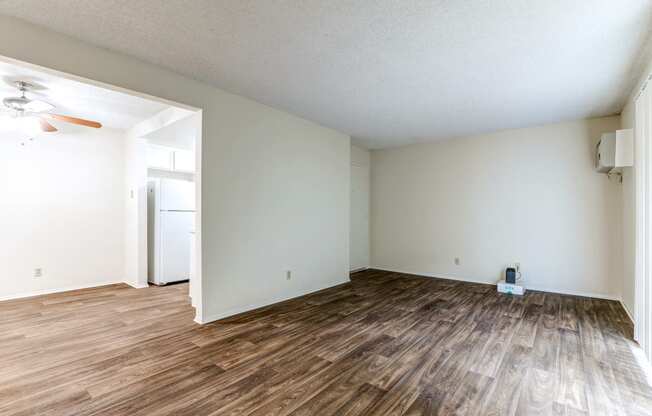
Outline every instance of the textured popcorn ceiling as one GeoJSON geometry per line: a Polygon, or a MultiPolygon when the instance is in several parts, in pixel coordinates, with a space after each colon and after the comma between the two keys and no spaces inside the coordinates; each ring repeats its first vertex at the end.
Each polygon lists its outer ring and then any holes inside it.
{"type": "Polygon", "coordinates": [[[123,52],[275,107],[280,108],[354,136],[359,143],[376,148],[573,119],[619,113],[641,69],[641,57],[650,30],[652,2],[645,0],[287,0],[6,0],[0,2],[0,11],[109,49],[123,52]]]}

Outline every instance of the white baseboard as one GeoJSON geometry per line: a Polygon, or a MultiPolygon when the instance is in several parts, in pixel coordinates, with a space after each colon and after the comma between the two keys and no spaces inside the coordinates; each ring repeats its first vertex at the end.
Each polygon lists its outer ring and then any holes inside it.
{"type": "Polygon", "coordinates": [[[567,295],[600,299],[616,301],[620,302],[621,301],[620,297],[612,295],[603,294],[588,292],[563,289],[549,288],[545,287],[531,286],[526,284],[526,289],[530,290],[546,292],[551,293],[555,293],[567,295]]]}
{"type": "Polygon", "coordinates": [[[97,287],[125,283],[121,280],[111,280],[109,281],[103,281],[80,285],[67,286],[65,287],[39,290],[8,295],[0,296],[0,301],[3,301],[15,299],[19,299],[31,297],[51,294],[76,290],[93,288],[97,287]]]}
{"type": "Polygon", "coordinates": [[[138,289],[147,288],[150,286],[147,284],[134,283],[132,282],[125,281],[122,283],[124,283],[132,287],[138,289]]]}
{"type": "MultiPolygon", "coordinates": [[[[553,288],[530,285],[526,281],[525,286],[527,290],[530,290],[546,292],[593,298],[618,301],[621,302],[621,298],[617,296],[596,293],[553,288]]],[[[371,269],[407,274],[411,274],[416,276],[420,276],[445,279],[468,282],[472,283],[485,284],[496,286],[497,282],[486,281],[458,276],[449,275],[437,273],[423,273],[393,269],[389,269],[384,267],[378,267],[372,266],[371,269]]]]}
{"type": "Polygon", "coordinates": [[[425,277],[437,278],[451,280],[462,281],[471,283],[486,284],[495,286],[497,282],[486,281],[458,276],[439,273],[425,273],[410,271],[388,268],[384,267],[370,266],[370,269],[399,273],[425,277]]]}
{"type": "Polygon", "coordinates": [[[326,289],[350,282],[348,278],[347,279],[329,286],[313,289],[306,291],[299,291],[286,296],[281,296],[267,299],[263,301],[252,304],[241,306],[218,312],[201,316],[202,317],[196,316],[194,321],[200,324],[204,324],[226,318],[246,312],[261,308],[296,298],[320,291],[326,289]]]}
{"type": "Polygon", "coordinates": [[[633,315],[621,298],[620,302],[622,306],[629,318],[633,325],[635,325],[635,321],[633,317],[633,315]]]}
{"type": "Polygon", "coordinates": [[[370,268],[367,266],[363,267],[362,267],[350,270],[350,273],[360,272],[361,271],[367,270],[370,268]]]}

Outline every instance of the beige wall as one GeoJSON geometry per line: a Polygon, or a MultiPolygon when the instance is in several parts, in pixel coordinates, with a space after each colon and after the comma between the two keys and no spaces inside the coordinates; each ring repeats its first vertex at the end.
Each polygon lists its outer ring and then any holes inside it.
{"type": "Polygon", "coordinates": [[[207,321],[347,281],[349,268],[350,140],[348,136],[283,112],[189,79],[127,56],[98,48],[8,17],[0,16],[0,55],[43,66],[86,78],[182,103],[203,110],[202,142],[198,153],[201,157],[201,175],[197,176],[203,198],[198,219],[201,242],[202,309],[197,320],[207,321]],[[286,270],[293,270],[292,280],[286,280],[286,270]]]}
{"type": "Polygon", "coordinates": [[[508,131],[435,143],[372,151],[372,256],[372,267],[491,283],[497,282],[506,264],[520,261],[527,287],[552,291],[620,298],[622,289],[621,216],[621,185],[593,171],[593,148],[601,133],[619,129],[620,117],[605,118],[508,131]],[[460,266],[453,264],[456,257],[460,257],[460,266]]]}
{"type": "Polygon", "coordinates": [[[124,275],[124,181],[123,166],[125,135],[122,131],[105,128],[99,130],[63,127],[57,135],[42,135],[23,146],[17,137],[0,137],[0,220],[2,232],[0,239],[0,299],[121,282],[124,275]],[[33,277],[35,268],[42,268],[42,277],[33,277]]]}

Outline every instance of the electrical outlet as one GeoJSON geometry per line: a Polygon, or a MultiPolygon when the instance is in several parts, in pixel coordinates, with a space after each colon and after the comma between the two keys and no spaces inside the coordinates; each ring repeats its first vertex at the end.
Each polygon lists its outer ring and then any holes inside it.
{"type": "Polygon", "coordinates": [[[42,277],[43,273],[41,268],[35,268],[34,271],[33,276],[36,277],[42,277]]]}
{"type": "Polygon", "coordinates": [[[286,273],[286,280],[291,280],[292,277],[291,274],[292,273],[289,269],[286,273]]]}
{"type": "Polygon", "coordinates": [[[455,257],[454,260],[454,264],[459,266],[460,264],[460,259],[459,257],[455,257]]]}

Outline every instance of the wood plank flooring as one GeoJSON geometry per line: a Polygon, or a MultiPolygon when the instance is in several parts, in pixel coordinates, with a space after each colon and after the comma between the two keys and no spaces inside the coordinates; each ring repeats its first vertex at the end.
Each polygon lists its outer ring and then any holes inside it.
{"type": "Polygon", "coordinates": [[[520,297],[496,294],[495,287],[371,270],[354,274],[350,283],[202,327],[192,322],[194,312],[187,299],[187,284],[137,289],[117,285],[0,303],[0,415],[478,415],[652,415],[652,391],[632,352],[631,323],[617,302],[536,292],[520,297]]]}

